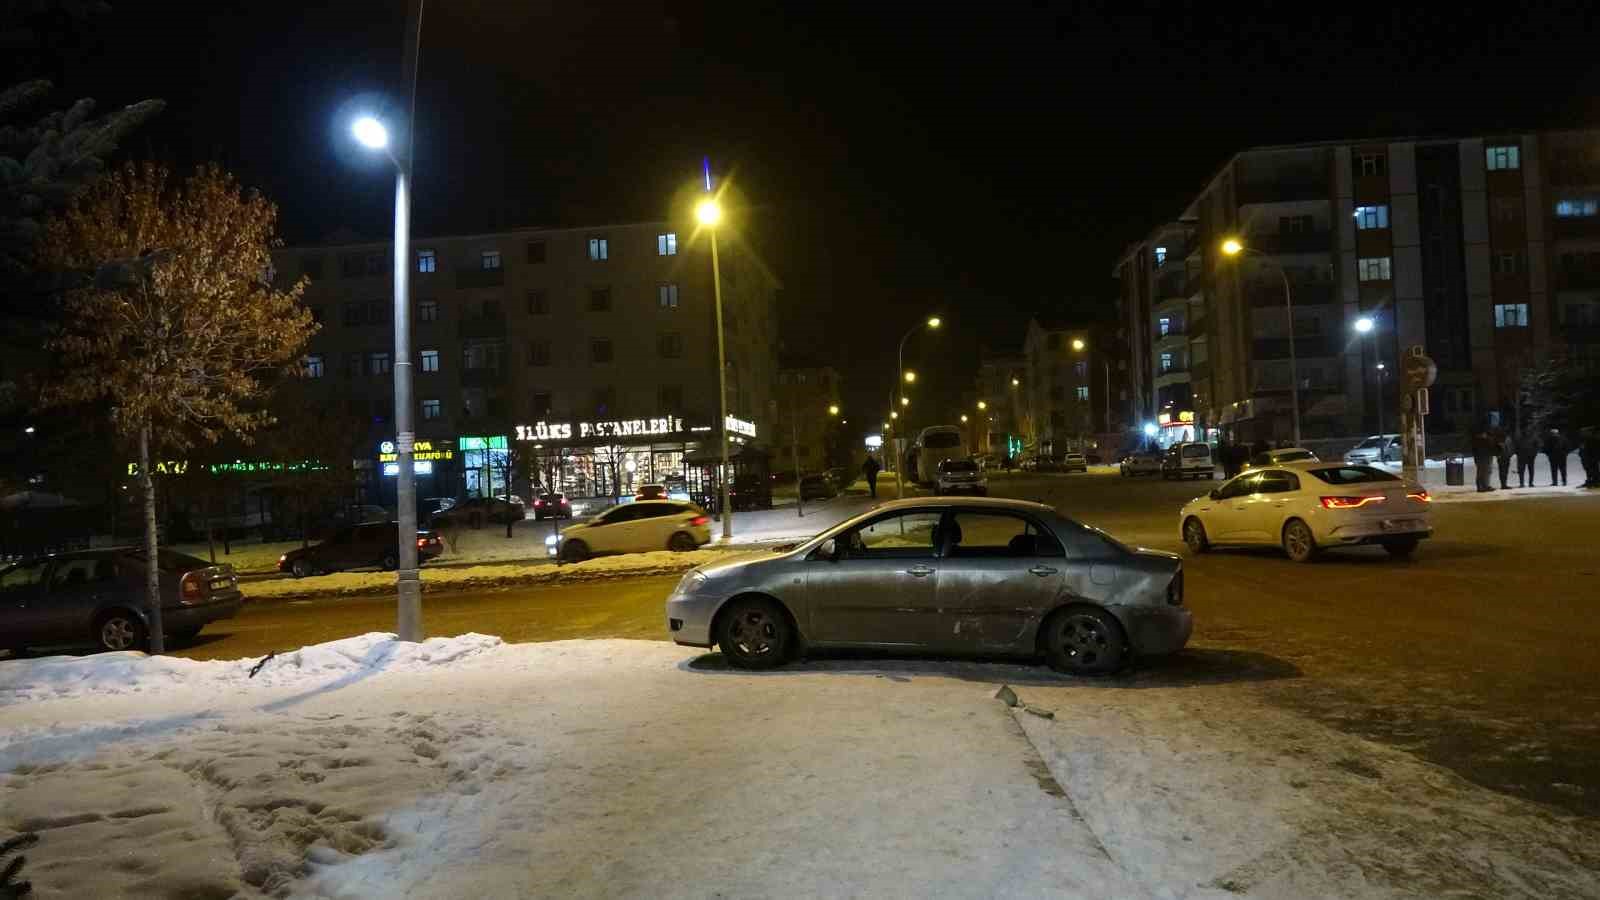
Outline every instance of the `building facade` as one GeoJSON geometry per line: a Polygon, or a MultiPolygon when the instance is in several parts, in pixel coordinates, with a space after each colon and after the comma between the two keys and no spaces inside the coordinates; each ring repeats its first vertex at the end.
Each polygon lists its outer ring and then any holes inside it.
{"type": "MultiPolygon", "coordinates": [[[[1556,356],[1592,368],[1600,354],[1600,132],[1509,133],[1469,138],[1344,142],[1250,149],[1237,154],[1213,177],[1176,222],[1129,249],[1117,267],[1132,353],[1145,353],[1155,374],[1162,351],[1186,359],[1195,419],[1203,426],[1245,440],[1291,438],[1291,385],[1297,383],[1302,435],[1309,439],[1393,430],[1400,409],[1398,370],[1412,348],[1421,348],[1439,368],[1429,399],[1428,431],[1457,432],[1487,424],[1517,427],[1521,373],[1539,360],[1556,356]],[[1171,229],[1193,229],[1184,265],[1188,315],[1182,333],[1162,348],[1159,320],[1183,308],[1160,283],[1155,248],[1172,243],[1171,229]],[[1219,249],[1229,236],[1240,240],[1247,250],[1231,258],[1219,249]],[[1292,324],[1287,310],[1285,281],[1293,308],[1292,324]]],[[[1158,393],[1154,373],[1139,402],[1157,413],[1177,395],[1158,393]]]]}
{"type": "Polygon", "coordinates": [[[774,472],[806,474],[817,473],[833,467],[850,465],[849,450],[841,445],[841,380],[838,372],[830,366],[790,364],[779,370],[773,415],[769,417],[774,429],[771,444],[773,451],[772,468],[774,472]]]}
{"type": "MultiPolygon", "coordinates": [[[[517,486],[596,496],[627,492],[638,484],[690,477],[694,454],[716,447],[718,416],[717,334],[709,238],[687,222],[650,222],[587,228],[526,230],[414,239],[409,259],[416,436],[429,447],[418,459],[419,496],[498,494],[516,470],[533,483],[517,486]]],[[[309,346],[304,368],[310,387],[368,417],[372,455],[356,465],[369,471],[378,496],[392,496],[393,378],[392,244],[366,243],[284,249],[274,256],[279,278],[309,278],[304,300],[322,327],[309,346]]],[[[776,370],[777,280],[742,242],[723,234],[720,249],[730,434],[743,446],[765,442],[776,370]]]]}
{"type": "Polygon", "coordinates": [[[1143,432],[1154,426],[1157,443],[1163,446],[1195,438],[1194,393],[1190,370],[1192,364],[1205,361],[1203,340],[1198,347],[1191,344],[1190,324],[1203,319],[1203,309],[1193,308],[1190,272],[1195,236],[1194,223],[1177,221],[1164,224],[1125,251],[1114,273],[1120,285],[1117,307],[1126,350],[1130,421],[1143,432]]]}
{"type": "Polygon", "coordinates": [[[1096,450],[1104,435],[1119,431],[1113,400],[1116,389],[1112,370],[1117,354],[1112,351],[1112,339],[1105,329],[1091,329],[1037,317],[1029,321],[1024,344],[1026,407],[1031,430],[1024,451],[1054,456],[1073,450],[1096,450]]]}
{"type": "Polygon", "coordinates": [[[996,352],[981,347],[973,402],[967,405],[974,422],[973,437],[974,452],[988,454],[998,460],[1008,456],[1020,456],[1033,429],[1027,406],[1027,358],[1021,353],[996,352]]]}

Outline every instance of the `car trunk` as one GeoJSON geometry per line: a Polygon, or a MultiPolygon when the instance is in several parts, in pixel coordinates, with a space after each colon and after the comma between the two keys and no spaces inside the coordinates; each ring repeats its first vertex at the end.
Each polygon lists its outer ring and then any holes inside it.
{"type": "MultiPolygon", "coordinates": [[[[213,565],[203,560],[162,548],[158,553],[158,570],[163,609],[199,606],[236,599],[240,596],[236,574],[231,564],[213,565]]],[[[132,551],[124,557],[137,568],[143,569],[148,558],[140,551],[132,551]]],[[[138,582],[142,586],[144,582],[144,572],[138,573],[138,582]]]]}

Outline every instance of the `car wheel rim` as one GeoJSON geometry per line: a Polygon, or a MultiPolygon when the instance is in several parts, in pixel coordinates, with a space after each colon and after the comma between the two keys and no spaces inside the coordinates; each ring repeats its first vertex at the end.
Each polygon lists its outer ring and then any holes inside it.
{"type": "Polygon", "coordinates": [[[1103,660],[1110,649],[1109,640],[1101,623],[1089,616],[1069,616],[1063,622],[1060,634],[1061,646],[1068,665],[1072,668],[1079,669],[1093,668],[1103,660]]]}
{"type": "Polygon", "coordinates": [[[769,655],[775,651],[781,643],[778,626],[765,612],[758,610],[751,610],[739,614],[730,622],[729,635],[738,653],[746,657],[759,657],[769,655]]]}
{"type": "Polygon", "coordinates": [[[1201,529],[1197,522],[1190,521],[1185,528],[1185,540],[1187,545],[1193,550],[1198,551],[1203,545],[1204,541],[1201,529]]]}
{"type": "Polygon", "coordinates": [[[1310,547],[1310,538],[1304,525],[1291,525],[1286,534],[1286,539],[1290,555],[1296,558],[1300,558],[1308,554],[1310,547]]]}
{"type": "Polygon", "coordinates": [[[125,619],[117,618],[109,620],[103,624],[101,634],[103,644],[112,650],[125,650],[134,643],[135,632],[130,622],[125,619]]]}

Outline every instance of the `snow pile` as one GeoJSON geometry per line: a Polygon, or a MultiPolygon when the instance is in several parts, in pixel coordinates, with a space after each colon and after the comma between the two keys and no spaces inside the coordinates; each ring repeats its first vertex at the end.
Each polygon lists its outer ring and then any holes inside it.
{"type": "Polygon", "coordinates": [[[0,666],[0,706],[49,699],[66,699],[91,695],[168,694],[242,687],[246,681],[264,687],[300,686],[450,665],[487,653],[503,644],[499,637],[472,633],[414,643],[399,642],[394,634],[375,632],[302,648],[273,658],[251,680],[249,672],[259,660],[197,661],[167,656],[152,657],[140,652],[107,653],[81,657],[62,656],[10,661],[0,666]]]}

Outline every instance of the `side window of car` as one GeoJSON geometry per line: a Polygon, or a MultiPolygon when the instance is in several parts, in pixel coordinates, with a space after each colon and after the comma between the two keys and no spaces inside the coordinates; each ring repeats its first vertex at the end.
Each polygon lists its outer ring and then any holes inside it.
{"type": "Polygon", "coordinates": [[[1219,492],[1219,499],[1230,499],[1255,492],[1256,486],[1259,481],[1259,473],[1247,473],[1224,485],[1219,492]]]}
{"type": "Polygon", "coordinates": [[[942,514],[936,511],[907,511],[877,519],[852,532],[847,541],[849,556],[857,558],[920,558],[934,556],[934,535],[942,514]]]}
{"type": "Polygon", "coordinates": [[[646,502],[648,503],[636,503],[634,514],[636,519],[650,519],[662,517],[671,513],[674,509],[670,504],[646,502]]]}
{"type": "Polygon", "coordinates": [[[614,525],[629,522],[636,518],[638,509],[630,503],[629,505],[617,507],[603,515],[598,524],[603,525],[614,525]]]}
{"type": "Polygon", "coordinates": [[[966,557],[1003,558],[1048,556],[1057,557],[1064,555],[1061,545],[1054,536],[1026,518],[1008,514],[960,512],[954,518],[958,539],[950,549],[949,555],[957,558],[966,557]]]}
{"type": "Polygon", "coordinates": [[[108,560],[94,557],[67,560],[58,562],[50,576],[50,587],[52,591],[61,590],[70,590],[76,587],[109,580],[114,577],[114,569],[108,560]]]}
{"type": "Polygon", "coordinates": [[[20,564],[0,573],[0,593],[25,592],[39,585],[42,579],[49,561],[43,561],[31,564],[20,564]]]}
{"type": "Polygon", "coordinates": [[[1298,489],[1298,479],[1290,473],[1281,471],[1271,471],[1262,475],[1258,492],[1262,494],[1291,492],[1298,489]]]}

